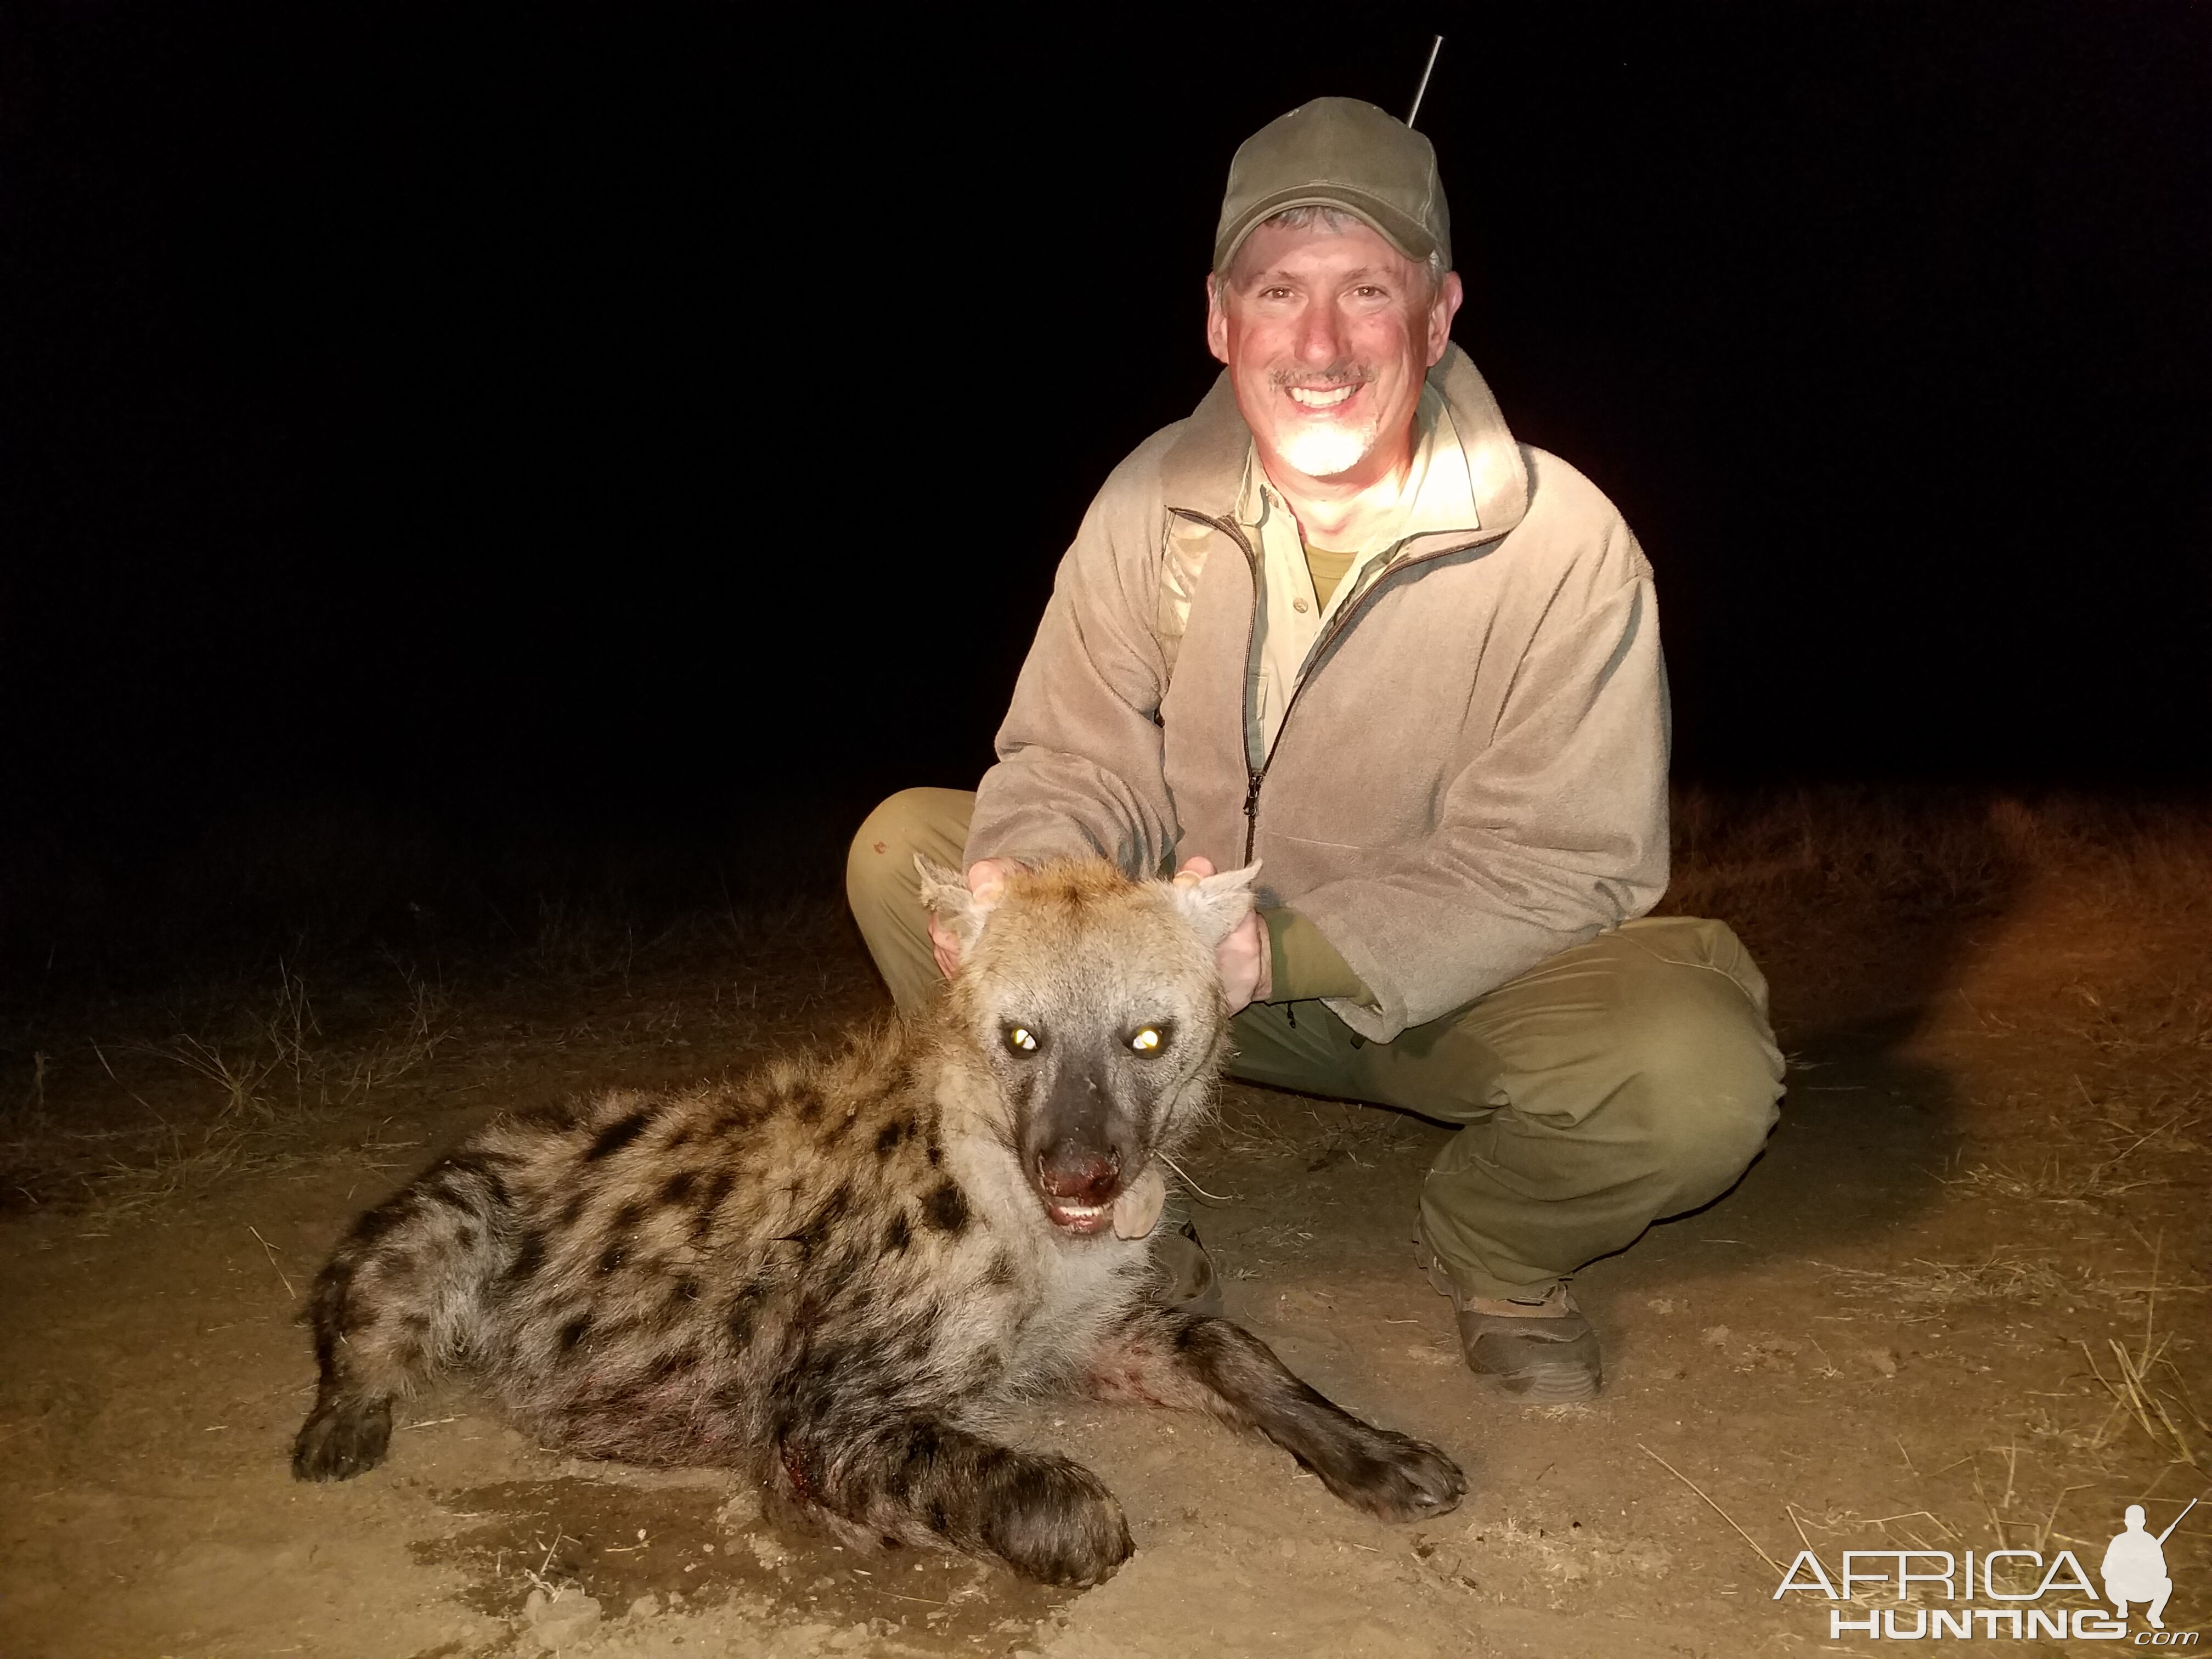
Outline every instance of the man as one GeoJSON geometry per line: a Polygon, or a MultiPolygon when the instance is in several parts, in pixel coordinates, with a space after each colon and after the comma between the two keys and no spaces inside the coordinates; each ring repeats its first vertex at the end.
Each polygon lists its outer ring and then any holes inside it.
{"type": "Polygon", "coordinates": [[[1772,1125],[1783,1067],[1765,1017],[1765,981],[1729,931],[1716,921],[1641,919],[1667,884],[1667,700],[1649,565],[1612,505],[1565,462],[1515,442],[1484,382],[1449,336],[1463,291],[1451,268],[1448,214],[1429,141],[1368,104],[1323,98],[1269,124],[1234,157],[1208,283],[1207,346],[1227,369],[1195,413],[1141,445],[1107,480],[1066,556],[980,791],[908,790],[880,805],[853,843],[848,892],[869,946],[902,1006],[925,1001],[955,958],[916,904],[913,853],[966,864],[970,887],[987,893],[1012,862],[1100,852],[1133,872],[1263,863],[1261,913],[1220,949],[1241,1079],[1401,1108],[1463,1126],[1425,1178],[1418,1210],[1419,1260],[1453,1304],[1469,1366],[1536,1403],[1589,1398],[1601,1381],[1601,1351],[1566,1283],[1583,1263],[1629,1245],[1652,1220],[1708,1203],[1741,1176],[1772,1125]]]}
{"type": "Polygon", "coordinates": [[[2126,1620],[2130,1601],[2147,1602],[2146,1619],[2154,1630],[2164,1630],[2162,1615],[2172,1590],[2161,1547],[2172,1526],[2164,1534],[2148,1534],[2146,1526],[2146,1511],[2142,1504],[2130,1504],[2124,1511],[2124,1530],[2111,1540],[2100,1568],[2107,1599],[2116,1606],[2118,1619],[2126,1620]]]}

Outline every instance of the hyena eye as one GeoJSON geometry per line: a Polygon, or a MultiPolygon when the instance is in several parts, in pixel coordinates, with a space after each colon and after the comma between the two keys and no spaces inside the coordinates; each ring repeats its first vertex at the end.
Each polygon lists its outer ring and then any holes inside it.
{"type": "Polygon", "coordinates": [[[1147,1026],[1138,1030],[1130,1039],[1130,1048],[1139,1053],[1151,1053],[1158,1051],[1163,1044],[1163,1034],[1157,1027],[1147,1026]]]}
{"type": "Polygon", "coordinates": [[[1039,1045],[1036,1035],[1025,1026],[1010,1025],[1004,1030],[1004,1040],[1008,1050],[1019,1053],[1034,1053],[1039,1045]]]}

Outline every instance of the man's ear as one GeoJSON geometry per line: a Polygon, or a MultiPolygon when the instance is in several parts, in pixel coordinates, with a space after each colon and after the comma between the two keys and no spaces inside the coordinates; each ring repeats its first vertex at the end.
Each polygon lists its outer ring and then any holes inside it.
{"type": "Polygon", "coordinates": [[[1211,355],[1225,365],[1229,361],[1228,332],[1226,309],[1229,297],[1224,290],[1224,278],[1211,274],[1206,277],[1207,315],[1206,331],[1207,346],[1211,355]]]}
{"type": "Polygon", "coordinates": [[[1449,346],[1451,325],[1464,300],[1464,287],[1457,272],[1449,270],[1443,275],[1428,316],[1427,366],[1432,368],[1440,361],[1449,346]]]}
{"type": "Polygon", "coordinates": [[[1242,868],[1208,876],[1182,875],[1170,882],[1170,892],[1177,909],[1205,945],[1215,947],[1252,912],[1255,901],[1251,889],[1262,866],[1259,860],[1242,868]]]}
{"type": "Polygon", "coordinates": [[[914,860],[921,878],[921,901],[934,913],[939,924],[957,940],[963,957],[972,949],[1003,890],[1002,884],[981,897],[970,891],[962,873],[939,865],[918,853],[914,860]]]}

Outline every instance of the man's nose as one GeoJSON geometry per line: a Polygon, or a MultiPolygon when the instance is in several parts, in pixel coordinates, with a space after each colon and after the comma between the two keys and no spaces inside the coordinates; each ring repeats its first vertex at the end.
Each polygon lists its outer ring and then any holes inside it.
{"type": "Polygon", "coordinates": [[[1300,360],[1317,367],[1334,363],[1345,355],[1343,320],[1334,306],[1323,303],[1308,306],[1300,319],[1297,344],[1300,360]]]}

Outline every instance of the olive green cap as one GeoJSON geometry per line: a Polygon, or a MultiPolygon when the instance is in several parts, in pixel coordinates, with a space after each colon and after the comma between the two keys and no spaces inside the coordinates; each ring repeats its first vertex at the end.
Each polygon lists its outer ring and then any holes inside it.
{"type": "Polygon", "coordinates": [[[1366,222],[1407,258],[1420,263],[1439,251],[1446,269],[1451,266],[1449,213],[1431,145],[1426,137],[1373,105],[1346,97],[1317,98],[1270,123],[1241,145],[1232,161],[1216,240],[1214,269],[1224,271],[1249,233],[1264,219],[1291,208],[1312,205],[1340,208],[1366,222]]]}

